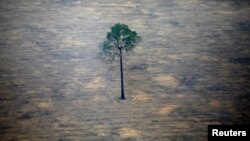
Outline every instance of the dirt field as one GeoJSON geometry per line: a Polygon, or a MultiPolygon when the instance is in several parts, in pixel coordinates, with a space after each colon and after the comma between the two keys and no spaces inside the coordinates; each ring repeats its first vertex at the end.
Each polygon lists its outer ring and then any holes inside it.
{"type": "Polygon", "coordinates": [[[207,124],[250,124],[250,73],[250,2],[244,0],[114,0],[0,0],[0,140],[53,140],[64,141],[69,140],[102,141],[203,141],[207,140],[207,124]],[[98,55],[100,43],[105,39],[106,34],[115,23],[125,23],[138,32],[143,40],[132,53],[124,55],[125,102],[120,100],[120,71],[118,58],[112,64],[101,61],[98,55]]]}

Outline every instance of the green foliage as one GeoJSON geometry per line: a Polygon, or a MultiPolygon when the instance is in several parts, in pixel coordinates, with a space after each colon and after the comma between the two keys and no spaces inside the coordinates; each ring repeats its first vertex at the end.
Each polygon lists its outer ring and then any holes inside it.
{"type": "Polygon", "coordinates": [[[129,29],[128,25],[118,23],[111,27],[111,31],[107,33],[106,39],[103,43],[101,47],[101,51],[100,55],[105,59],[109,58],[112,62],[114,60],[116,55],[120,56],[119,51],[119,47],[121,47],[126,51],[130,51],[141,41],[141,37],[137,35],[137,32],[130,29],[129,29]]]}

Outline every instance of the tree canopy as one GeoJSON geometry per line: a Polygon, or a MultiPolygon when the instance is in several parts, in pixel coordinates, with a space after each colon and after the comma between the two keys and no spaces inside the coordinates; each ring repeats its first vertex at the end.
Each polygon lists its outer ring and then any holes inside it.
{"type": "Polygon", "coordinates": [[[130,51],[141,41],[141,37],[137,35],[137,32],[130,29],[127,25],[119,23],[118,23],[111,27],[111,31],[107,33],[106,39],[101,47],[101,56],[104,57],[108,57],[112,60],[110,61],[114,60],[116,55],[120,56],[119,51],[119,49],[122,49],[126,51],[130,51]]]}

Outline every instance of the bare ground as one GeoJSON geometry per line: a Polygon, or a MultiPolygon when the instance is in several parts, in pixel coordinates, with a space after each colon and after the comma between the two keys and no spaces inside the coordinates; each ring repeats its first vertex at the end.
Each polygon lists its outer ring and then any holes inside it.
{"type": "Polygon", "coordinates": [[[114,140],[169,141],[183,140],[204,141],[207,137],[207,124],[249,124],[249,100],[250,38],[249,34],[250,30],[250,3],[245,0],[213,0],[209,1],[201,0],[158,0],[154,1],[146,0],[141,1],[137,0],[107,0],[103,1],[77,0],[29,0],[25,1],[13,0],[0,0],[0,125],[0,140],[93,140],[110,141],[114,140]],[[124,54],[124,68],[126,101],[119,100],[120,90],[120,82],[119,61],[117,60],[110,64],[101,61],[98,55],[98,47],[105,37],[111,26],[118,22],[127,24],[142,36],[142,41],[131,54],[124,54]]]}

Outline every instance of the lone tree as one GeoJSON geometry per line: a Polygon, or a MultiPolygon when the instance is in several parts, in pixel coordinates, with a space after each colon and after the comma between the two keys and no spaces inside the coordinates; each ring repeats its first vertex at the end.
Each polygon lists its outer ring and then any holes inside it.
{"type": "Polygon", "coordinates": [[[141,40],[141,37],[137,35],[137,32],[132,30],[128,27],[128,25],[118,23],[111,27],[111,32],[108,32],[106,38],[106,39],[101,47],[101,56],[104,57],[108,57],[112,62],[115,58],[115,56],[119,56],[120,58],[120,62],[121,80],[121,99],[123,100],[125,99],[124,90],[123,72],[122,55],[122,51],[124,50],[127,52],[131,51],[141,40]]]}

